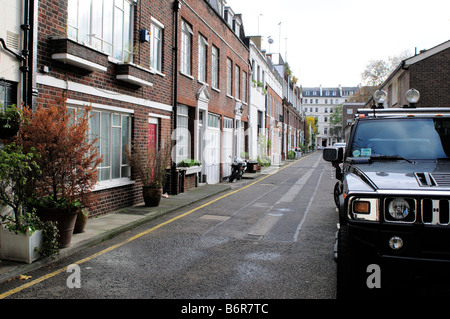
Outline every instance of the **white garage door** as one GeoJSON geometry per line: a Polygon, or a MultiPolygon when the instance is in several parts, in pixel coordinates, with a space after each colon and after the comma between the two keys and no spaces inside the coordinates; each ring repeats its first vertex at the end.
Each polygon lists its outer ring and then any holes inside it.
{"type": "Polygon", "coordinates": [[[222,160],[223,166],[222,171],[223,169],[223,177],[226,177],[231,175],[231,167],[230,165],[232,161],[233,149],[233,119],[228,118],[224,118],[223,133],[223,145],[222,149],[223,153],[222,160]]]}
{"type": "Polygon", "coordinates": [[[220,182],[220,121],[220,117],[213,114],[208,114],[208,127],[205,133],[204,141],[205,149],[204,153],[205,161],[205,172],[207,176],[207,184],[216,184],[220,182]]]}

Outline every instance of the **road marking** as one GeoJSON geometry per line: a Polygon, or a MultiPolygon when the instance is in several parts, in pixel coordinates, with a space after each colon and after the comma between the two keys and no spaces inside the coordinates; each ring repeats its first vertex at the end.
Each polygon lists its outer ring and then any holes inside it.
{"type": "Polygon", "coordinates": [[[248,235],[259,236],[265,236],[281,218],[284,215],[280,214],[268,214],[264,216],[253,226],[253,227],[248,234],[248,235]]]}
{"type": "MultiPolygon", "coordinates": [[[[150,233],[171,223],[189,215],[218,201],[232,195],[237,193],[254,185],[275,174],[308,157],[310,155],[307,156],[288,164],[277,170],[243,187],[212,200],[204,204],[177,216],[136,235],[129,238],[124,241],[109,247],[103,250],[85,258],[73,263],[74,264],[80,265],[104,254],[114,250],[141,237],[150,233]]],[[[0,295],[0,299],[3,299],[44,281],[66,271],[68,266],[62,268],[30,282],[1,294],[0,295]]]]}
{"type": "Polygon", "coordinates": [[[302,218],[298,226],[294,235],[294,242],[297,242],[300,231],[304,223],[309,212],[309,210],[314,199],[323,175],[323,169],[320,175],[315,189],[313,195],[310,200],[302,218]]]}

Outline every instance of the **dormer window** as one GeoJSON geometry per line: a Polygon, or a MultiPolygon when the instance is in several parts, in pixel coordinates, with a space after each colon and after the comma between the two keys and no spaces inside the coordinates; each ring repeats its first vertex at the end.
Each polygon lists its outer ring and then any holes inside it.
{"type": "Polygon", "coordinates": [[[221,17],[224,17],[224,1],[222,0],[217,0],[217,8],[219,13],[221,17]]]}

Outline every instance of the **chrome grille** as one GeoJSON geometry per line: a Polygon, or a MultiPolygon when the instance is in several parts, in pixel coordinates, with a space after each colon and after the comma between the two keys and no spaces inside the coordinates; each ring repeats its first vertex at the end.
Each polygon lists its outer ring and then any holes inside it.
{"type": "Polygon", "coordinates": [[[442,225],[446,226],[450,224],[450,201],[447,199],[422,199],[422,221],[424,224],[435,225],[442,225]]]}

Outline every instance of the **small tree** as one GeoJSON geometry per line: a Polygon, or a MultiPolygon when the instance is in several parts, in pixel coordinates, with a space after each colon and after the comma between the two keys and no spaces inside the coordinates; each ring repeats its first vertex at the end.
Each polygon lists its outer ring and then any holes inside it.
{"type": "Polygon", "coordinates": [[[25,205],[27,197],[27,184],[33,180],[35,176],[39,171],[39,167],[36,161],[37,158],[32,149],[27,153],[23,152],[22,147],[18,146],[14,143],[11,143],[0,150],[0,204],[10,206],[14,213],[15,222],[19,230],[22,226],[21,223],[23,219],[21,218],[22,210],[25,205]]]}
{"type": "Polygon", "coordinates": [[[43,173],[39,179],[34,180],[34,188],[37,196],[36,200],[40,206],[73,208],[77,204],[88,208],[91,203],[91,191],[97,180],[97,167],[101,162],[96,146],[96,140],[88,139],[89,123],[89,112],[91,108],[69,112],[66,105],[63,99],[51,104],[46,108],[38,106],[35,112],[28,108],[24,109],[24,116],[27,123],[21,127],[18,136],[18,143],[23,146],[24,151],[29,152],[33,147],[39,156],[35,160],[43,173]]]}

